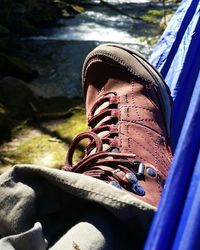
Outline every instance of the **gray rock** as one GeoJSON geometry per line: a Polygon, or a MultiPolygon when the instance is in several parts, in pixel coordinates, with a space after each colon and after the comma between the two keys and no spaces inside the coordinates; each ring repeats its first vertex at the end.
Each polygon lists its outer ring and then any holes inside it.
{"type": "Polygon", "coordinates": [[[1,25],[0,26],[0,36],[4,36],[9,34],[10,32],[7,28],[1,25]]]}
{"type": "Polygon", "coordinates": [[[6,129],[9,125],[9,119],[10,121],[9,117],[9,113],[5,106],[1,104],[0,105],[0,131],[6,129]]]}
{"type": "Polygon", "coordinates": [[[24,118],[32,116],[34,113],[34,103],[36,103],[36,98],[25,82],[21,80],[11,77],[7,77],[0,80],[0,103],[2,103],[9,111],[11,115],[11,117],[16,118],[24,118]]]}
{"type": "Polygon", "coordinates": [[[21,59],[16,57],[9,56],[4,53],[0,52],[0,74],[3,76],[11,76],[16,77],[22,79],[26,81],[30,81],[37,77],[38,75],[38,73],[34,70],[32,70],[28,64],[21,59]]]}

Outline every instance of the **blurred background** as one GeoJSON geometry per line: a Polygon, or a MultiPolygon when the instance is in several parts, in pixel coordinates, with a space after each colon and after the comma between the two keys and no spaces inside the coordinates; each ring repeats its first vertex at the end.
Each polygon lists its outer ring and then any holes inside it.
{"type": "MultiPolygon", "coordinates": [[[[142,53],[146,58],[150,55],[154,45],[157,41],[176,10],[180,1],[169,0],[70,0],[0,0],[0,174],[15,164],[33,164],[51,167],[60,168],[64,164],[67,150],[74,136],[87,128],[81,85],[81,68],[86,55],[99,44],[111,42],[122,44],[130,47],[142,53]]],[[[84,144],[80,144],[75,155],[75,161],[82,157],[84,144]]]]}

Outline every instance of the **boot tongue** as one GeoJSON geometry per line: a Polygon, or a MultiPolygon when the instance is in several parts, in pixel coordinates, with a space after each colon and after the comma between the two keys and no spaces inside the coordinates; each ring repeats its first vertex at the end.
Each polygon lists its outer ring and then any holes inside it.
{"type": "Polygon", "coordinates": [[[130,82],[132,78],[132,75],[127,72],[127,71],[117,64],[113,62],[106,62],[100,58],[96,58],[96,60],[92,59],[90,63],[88,64],[83,76],[84,88],[86,103],[86,115],[87,113],[87,116],[91,109],[95,104],[97,99],[107,93],[111,92],[115,92],[119,94],[120,92],[125,90],[125,86],[130,88],[130,82]]]}

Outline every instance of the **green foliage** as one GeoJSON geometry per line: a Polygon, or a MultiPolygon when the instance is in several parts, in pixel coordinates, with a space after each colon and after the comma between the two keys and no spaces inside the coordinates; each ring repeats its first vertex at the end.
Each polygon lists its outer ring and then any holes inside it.
{"type": "Polygon", "coordinates": [[[82,6],[72,4],[71,7],[75,12],[79,13],[83,13],[85,11],[83,7],[80,7],[82,6]]]}
{"type": "Polygon", "coordinates": [[[153,9],[155,10],[149,10],[147,14],[150,15],[159,16],[157,17],[162,17],[164,13],[163,14],[163,10],[157,10],[153,9]]]}
{"type": "MultiPolygon", "coordinates": [[[[13,131],[13,135],[16,143],[13,146],[12,142],[10,143],[0,145],[0,161],[4,162],[4,158],[7,163],[4,163],[3,166],[10,166],[19,163],[34,164],[51,167],[59,168],[64,165],[67,150],[74,136],[78,135],[76,134],[86,130],[85,111],[81,108],[75,108],[68,119],[63,120],[59,120],[49,123],[38,123],[34,128],[34,125],[29,127],[27,124],[22,125],[13,131]],[[10,163],[8,161],[9,159],[10,163]]],[[[75,153],[74,160],[76,162],[83,156],[83,152],[80,145],[75,153]]],[[[1,169],[1,163],[0,166],[1,169]]]]}
{"type": "Polygon", "coordinates": [[[150,9],[152,10],[148,10],[147,14],[146,14],[141,17],[144,21],[155,24],[160,24],[162,18],[170,14],[172,14],[175,12],[171,9],[163,9],[159,10],[155,9],[150,9]]]}

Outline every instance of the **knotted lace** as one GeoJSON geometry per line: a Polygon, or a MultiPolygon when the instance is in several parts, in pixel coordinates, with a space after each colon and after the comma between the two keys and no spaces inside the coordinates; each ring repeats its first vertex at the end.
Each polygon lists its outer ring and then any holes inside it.
{"type": "Polygon", "coordinates": [[[117,187],[122,188],[135,193],[141,196],[145,194],[143,187],[138,184],[138,180],[144,180],[145,176],[145,165],[141,162],[135,159],[136,155],[134,154],[120,152],[118,140],[118,118],[119,114],[118,105],[119,101],[118,96],[114,93],[109,93],[98,99],[98,100],[94,105],[89,115],[89,120],[88,124],[91,131],[81,133],[75,138],[70,146],[66,159],[66,163],[62,170],[80,173],[100,179],[117,187]],[[90,142],[85,150],[85,156],[77,163],[73,165],[73,157],[76,147],[82,140],[88,138],[90,142]]]}

